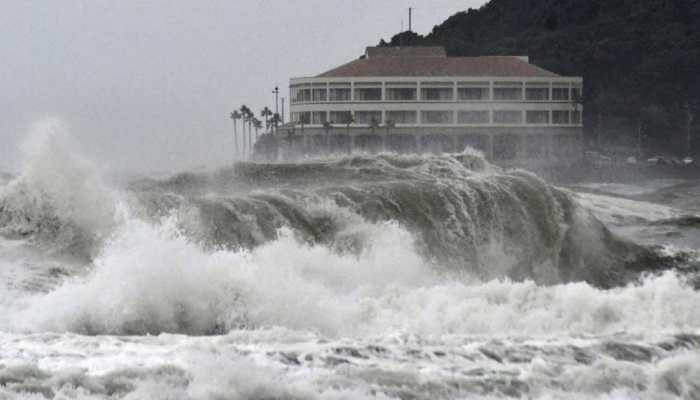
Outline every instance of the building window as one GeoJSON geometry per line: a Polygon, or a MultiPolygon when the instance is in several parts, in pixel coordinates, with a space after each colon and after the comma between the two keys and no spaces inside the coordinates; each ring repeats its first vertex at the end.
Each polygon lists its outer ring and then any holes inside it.
{"type": "Polygon", "coordinates": [[[329,100],[332,101],[350,101],[351,99],[351,89],[349,88],[330,88],[329,91],[329,100]]]}
{"type": "Polygon", "coordinates": [[[579,111],[572,111],[571,114],[571,124],[577,125],[581,124],[582,120],[582,113],[579,111]]]}
{"type": "Polygon", "coordinates": [[[569,111],[555,110],[553,111],[552,112],[552,122],[553,124],[562,125],[568,125],[569,123],[569,111]]]}
{"type": "Polygon", "coordinates": [[[458,111],[458,124],[489,124],[489,111],[458,111]]]}
{"type": "Polygon", "coordinates": [[[422,111],[421,116],[421,120],[422,124],[453,124],[453,111],[422,111]]]}
{"type": "Polygon", "coordinates": [[[458,99],[461,100],[473,101],[482,100],[489,100],[489,87],[465,87],[463,88],[458,88],[458,99]]]}
{"type": "Polygon", "coordinates": [[[327,120],[327,113],[324,111],[313,111],[311,117],[311,123],[316,125],[320,125],[324,124],[327,120]]]}
{"type": "Polygon", "coordinates": [[[453,94],[453,88],[421,88],[421,99],[427,101],[452,101],[454,97],[453,94]]]}
{"type": "Polygon", "coordinates": [[[526,89],[526,100],[531,101],[544,101],[549,100],[549,88],[539,87],[530,87],[526,89]]]}
{"type": "Polygon", "coordinates": [[[346,124],[353,120],[352,113],[349,111],[331,111],[329,114],[329,119],[330,123],[335,124],[346,124]]]}
{"type": "Polygon", "coordinates": [[[307,88],[299,87],[292,87],[291,92],[292,103],[310,102],[312,94],[311,93],[311,89],[307,88]]]}
{"type": "Polygon", "coordinates": [[[413,88],[386,88],[386,100],[395,101],[415,101],[417,98],[417,89],[413,88]]]}
{"type": "Polygon", "coordinates": [[[396,124],[417,124],[417,111],[386,111],[386,117],[387,121],[392,121],[396,124]]]}
{"type": "Polygon", "coordinates": [[[578,101],[580,102],[582,98],[582,91],[581,87],[573,87],[571,90],[571,100],[574,101],[578,101]]]}
{"type": "Polygon", "coordinates": [[[561,87],[554,87],[552,90],[552,100],[557,101],[568,101],[569,99],[569,90],[567,86],[567,88],[561,87]]]}
{"type": "Polygon", "coordinates": [[[355,101],[382,101],[382,88],[359,88],[355,90],[355,101]]]}
{"type": "Polygon", "coordinates": [[[549,111],[526,111],[526,124],[549,124],[549,111]]]}
{"type": "Polygon", "coordinates": [[[290,93],[291,103],[295,103],[299,102],[299,93],[300,89],[298,87],[294,86],[290,86],[290,93]]]}
{"type": "Polygon", "coordinates": [[[315,102],[323,102],[327,101],[327,90],[324,88],[318,88],[312,90],[312,101],[315,102]]]}
{"type": "Polygon", "coordinates": [[[382,111],[355,111],[355,119],[358,124],[369,125],[371,124],[373,120],[380,124],[382,123],[382,111]]]}
{"type": "Polygon", "coordinates": [[[300,124],[309,124],[311,120],[311,113],[309,112],[300,112],[298,113],[293,113],[292,115],[292,121],[300,124]]]}
{"type": "Polygon", "coordinates": [[[493,91],[494,100],[522,100],[522,88],[500,87],[502,88],[494,88],[493,91]]]}
{"type": "Polygon", "coordinates": [[[501,110],[497,110],[493,112],[494,123],[501,124],[522,124],[522,112],[520,111],[501,110]]]}

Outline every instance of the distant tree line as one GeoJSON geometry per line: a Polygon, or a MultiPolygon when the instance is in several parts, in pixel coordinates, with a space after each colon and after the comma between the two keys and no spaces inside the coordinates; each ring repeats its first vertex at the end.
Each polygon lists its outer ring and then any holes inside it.
{"type": "Polygon", "coordinates": [[[533,63],[563,75],[583,76],[584,80],[584,119],[587,142],[592,146],[641,145],[646,154],[658,151],[700,153],[700,0],[492,0],[482,7],[453,15],[426,36],[404,31],[387,42],[381,40],[380,45],[392,46],[425,45],[443,45],[451,56],[505,55],[529,55],[533,63]]]}
{"type": "Polygon", "coordinates": [[[247,160],[252,158],[256,152],[256,148],[263,146],[269,146],[269,142],[273,139],[273,133],[276,129],[281,121],[281,116],[277,113],[273,113],[270,108],[266,106],[260,111],[260,115],[264,120],[259,120],[248,106],[242,105],[239,109],[235,109],[229,114],[229,118],[233,121],[234,157],[235,160],[247,160]],[[238,123],[240,119],[242,131],[239,136],[238,123]],[[263,136],[259,134],[260,129],[264,129],[263,136]],[[247,124],[248,130],[246,135],[246,126],[247,124]],[[253,130],[256,131],[253,137],[253,130]]]}

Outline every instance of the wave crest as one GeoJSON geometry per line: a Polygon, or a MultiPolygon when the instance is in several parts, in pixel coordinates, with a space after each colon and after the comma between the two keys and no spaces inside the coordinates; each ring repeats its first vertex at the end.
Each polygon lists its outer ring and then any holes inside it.
{"type": "Polygon", "coordinates": [[[101,183],[94,166],[74,153],[64,126],[60,121],[48,120],[36,125],[24,145],[25,159],[21,174],[0,190],[0,235],[28,238],[58,251],[65,251],[78,256],[87,257],[96,253],[102,241],[109,235],[115,224],[116,204],[113,194],[101,183]]]}

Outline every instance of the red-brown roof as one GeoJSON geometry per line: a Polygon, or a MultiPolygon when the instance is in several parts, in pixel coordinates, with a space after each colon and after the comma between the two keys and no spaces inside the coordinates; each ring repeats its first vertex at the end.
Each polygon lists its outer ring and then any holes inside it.
{"type": "Polygon", "coordinates": [[[559,75],[531,64],[518,57],[510,56],[454,57],[441,56],[433,50],[422,50],[416,55],[417,50],[404,47],[397,50],[392,50],[383,53],[368,49],[368,56],[355,60],[317,76],[321,78],[342,77],[383,77],[394,76],[398,77],[409,76],[421,77],[426,76],[465,77],[474,76],[513,77],[558,77],[559,75]]]}

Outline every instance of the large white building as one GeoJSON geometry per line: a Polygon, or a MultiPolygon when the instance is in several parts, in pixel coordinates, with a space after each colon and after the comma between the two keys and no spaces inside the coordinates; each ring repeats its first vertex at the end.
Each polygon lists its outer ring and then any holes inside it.
{"type": "Polygon", "coordinates": [[[560,76],[529,63],[528,58],[515,56],[449,57],[442,47],[370,47],[361,58],[314,77],[290,79],[290,107],[291,123],[279,130],[280,137],[285,139],[287,154],[389,150],[405,152],[439,151],[460,151],[467,145],[481,149],[492,159],[505,162],[519,160],[573,160],[579,156],[582,130],[582,78],[560,76]]]}

